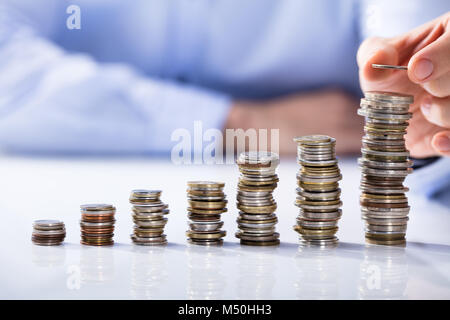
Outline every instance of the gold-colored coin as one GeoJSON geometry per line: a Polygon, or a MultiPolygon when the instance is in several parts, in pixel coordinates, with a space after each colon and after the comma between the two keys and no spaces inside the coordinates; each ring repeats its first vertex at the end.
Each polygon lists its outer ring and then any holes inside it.
{"type": "Polygon", "coordinates": [[[188,200],[188,202],[191,208],[198,209],[221,209],[225,208],[227,204],[227,200],[219,201],[200,201],[188,200]]]}
{"type": "Polygon", "coordinates": [[[219,239],[226,236],[226,231],[220,230],[222,231],[206,232],[198,232],[190,231],[190,230],[186,232],[186,236],[193,239],[219,239]]]}
{"type": "Polygon", "coordinates": [[[223,188],[225,184],[226,183],[221,182],[207,181],[190,181],[187,183],[190,188],[209,188],[216,189],[223,188]]]}
{"type": "Polygon", "coordinates": [[[276,204],[268,206],[258,206],[260,207],[252,206],[246,206],[238,204],[237,207],[240,210],[246,213],[260,214],[263,213],[272,213],[276,210],[277,206],[276,204]]]}

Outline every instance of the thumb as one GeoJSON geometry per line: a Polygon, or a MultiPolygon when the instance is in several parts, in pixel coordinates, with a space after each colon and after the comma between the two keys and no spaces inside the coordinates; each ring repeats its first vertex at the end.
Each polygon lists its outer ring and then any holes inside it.
{"type": "Polygon", "coordinates": [[[437,79],[450,71],[450,33],[442,29],[444,28],[441,24],[436,26],[436,27],[430,35],[430,43],[413,55],[408,65],[408,75],[411,80],[416,83],[422,83],[437,79]]]}
{"type": "Polygon", "coordinates": [[[393,71],[386,69],[375,69],[371,67],[373,63],[392,65],[398,65],[399,55],[397,49],[392,39],[373,37],[365,40],[361,45],[357,53],[357,61],[360,71],[360,77],[366,81],[375,82],[383,80],[389,77],[393,71]]]}
{"type": "Polygon", "coordinates": [[[440,132],[435,134],[432,139],[431,142],[432,147],[440,154],[448,156],[450,156],[450,131],[442,131],[440,132]]]}

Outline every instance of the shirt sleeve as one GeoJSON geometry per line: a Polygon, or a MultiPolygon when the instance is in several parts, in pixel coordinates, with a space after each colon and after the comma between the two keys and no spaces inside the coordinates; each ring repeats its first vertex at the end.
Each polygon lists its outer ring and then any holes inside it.
{"type": "Polygon", "coordinates": [[[99,64],[87,55],[68,53],[44,37],[40,35],[7,6],[0,6],[0,87],[0,148],[7,151],[33,153],[168,153],[174,144],[171,140],[171,133],[180,127],[192,132],[194,121],[200,120],[204,129],[213,128],[222,129],[230,107],[230,97],[218,93],[176,83],[145,77],[128,66],[119,64],[99,64]]]}

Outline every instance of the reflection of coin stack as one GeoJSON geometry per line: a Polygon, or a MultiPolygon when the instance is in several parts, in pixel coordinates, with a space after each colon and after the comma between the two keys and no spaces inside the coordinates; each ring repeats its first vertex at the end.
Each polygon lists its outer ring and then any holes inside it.
{"type": "MultiPolygon", "coordinates": [[[[80,269],[81,283],[84,285],[102,285],[113,280],[115,275],[114,250],[111,248],[89,247],[91,248],[82,248],[80,258],[80,269]]],[[[103,285],[100,292],[104,295],[105,291],[103,285]]]]}
{"type": "Polygon", "coordinates": [[[107,204],[85,204],[87,205],[80,205],[82,218],[80,222],[81,230],[81,244],[96,246],[105,246],[114,244],[113,238],[114,234],[115,212],[116,210],[114,206],[107,204]]]}
{"type": "Polygon", "coordinates": [[[66,233],[65,226],[63,222],[58,220],[36,220],[33,225],[32,242],[37,245],[48,246],[61,245],[65,238],[66,233]]]}
{"type": "Polygon", "coordinates": [[[247,152],[241,154],[237,161],[241,173],[238,184],[237,207],[240,211],[237,221],[239,229],[235,236],[240,239],[240,243],[244,245],[262,246],[275,245],[279,245],[279,233],[275,232],[275,226],[278,221],[275,212],[277,205],[272,195],[272,193],[276,187],[279,180],[275,171],[279,163],[279,158],[277,154],[266,152],[247,152]]]}
{"type": "Polygon", "coordinates": [[[188,280],[186,288],[187,292],[187,299],[194,300],[213,300],[222,299],[227,283],[227,275],[223,273],[222,251],[215,247],[201,248],[191,246],[187,251],[188,275],[188,280]]]}
{"type": "Polygon", "coordinates": [[[238,268],[237,287],[238,299],[253,300],[267,300],[272,298],[272,292],[276,282],[276,263],[277,259],[274,259],[273,252],[279,248],[267,247],[269,248],[262,248],[268,252],[261,251],[255,252],[251,253],[247,250],[239,253],[238,260],[238,268]]]}
{"type": "Polygon", "coordinates": [[[362,192],[360,200],[362,216],[366,223],[366,241],[374,244],[397,245],[405,244],[405,239],[409,209],[408,201],[405,193],[409,189],[403,186],[404,179],[411,171],[412,162],[408,159],[409,153],[406,148],[404,138],[408,125],[408,121],[412,115],[408,112],[409,104],[413,103],[413,96],[386,92],[365,92],[365,98],[361,99],[361,106],[357,113],[365,118],[365,135],[363,139],[362,158],[357,159],[362,170],[362,175],[360,188],[362,192]]]}
{"type": "Polygon", "coordinates": [[[133,206],[132,211],[133,211],[132,216],[135,224],[134,228],[134,232],[131,236],[132,241],[136,244],[141,245],[162,245],[167,244],[166,236],[164,233],[164,228],[168,220],[168,219],[163,216],[169,213],[168,206],[160,200],[161,192],[160,190],[133,190],[130,197],[130,202],[133,206]]]}
{"type": "Polygon", "coordinates": [[[405,298],[406,289],[408,284],[408,265],[407,256],[404,248],[399,247],[379,246],[371,246],[367,245],[364,251],[364,259],[360,265],[359,298],[362,299],[401,299],[405,298]]]}
{"type": "Polygon", "coordinates": [[[138,299],[162,299],[161,292],[164,287],[164,282],[167,281],[168,275],[164,247],[145,247],[135,246],[133,250],[131,270],[131,286],[130,293],[133,298],[138,299]]]}
{"type": "Polygon", "coordinates": [[[293,140],[298,143],[298,161],[301,166],[301,171],[297,174],[298,186],[297,191],[296,206],[300,207],[300,212],[297,218],[297,224],[293,227],[300,235],[300,241],[304,246],[309,244],[322,246],[329,245],[335,245],[338,240],[335,235],[338,229],[337,225],[342,213],[340,208],[342,204],[340,197],[341,192],[338,183],[342,178],[335,154],[335,139],[324,135],[312,135],[296,138],[293,140]]]}
{"type": "Polygon", "coordinates": [[[189,220],[189,229],[186,233],[189,243],[201,245],[220,245],[224,243],[222,238],[226,235],[226,231],[220,230],[223,225],[221,218],[221,214],[227,211],[226,207],[227,203],[226,197],[223,191],[224,183],[220,182],[204,181],[192,181],[188,183],[187,193],[189,206],[187,209],[189,220]]]}
{"type": "Polygon", "coordinates": [[[338,279],[340,279],[337,264],[338,260],[336,256],[335,251],[328,247],[307,247],[307,248],[300,246],[299,250],[296,256],[297,276],[297,281],[293,282],[297,290],[297,299],[320,299],[326,300],[339,298],[339,292],[338,279]]]}

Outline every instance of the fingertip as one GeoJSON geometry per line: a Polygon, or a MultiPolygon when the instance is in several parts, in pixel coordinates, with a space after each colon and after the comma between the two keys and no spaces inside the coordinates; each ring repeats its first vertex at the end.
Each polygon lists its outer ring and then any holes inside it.
{"type": "Polygon", "coordinates": [[[419,57],[414,57],[409,61],[408,66],[408,78],[413,82],[419,84],[426,82],[430,79],[432,75],[434,70],[434,66],[431,60],[418,56],[419,57]]]}
{"type": "Polygon", "coordinates": [[[449,156],[450,154],[450,131],[442,131],[440,132],[435,134],[432,139],[431,144],[434,149],[439,153],[443,155],[449,156]]]}
{"type": "Polygon", "coordinates": [[[389,77],[394,71],[389,69],[384,69],[374,68],[371,64],[381,64],[394,65],[396,64],[395,59],[392,58],[392,55],[384,50],[379,50],[368,59],[362,68],[362,75],[366,80],[371,81],[380,81],[385,79],[389,77]]]}

